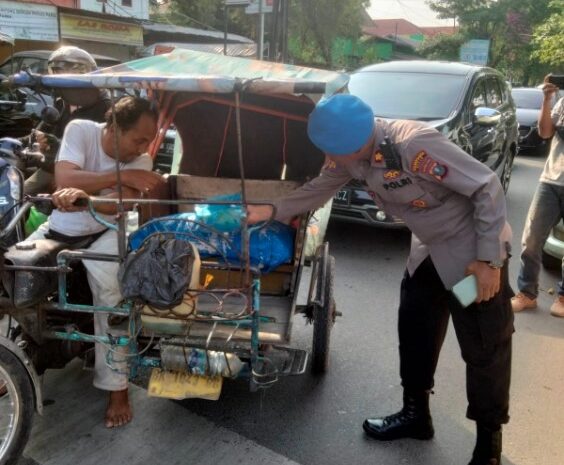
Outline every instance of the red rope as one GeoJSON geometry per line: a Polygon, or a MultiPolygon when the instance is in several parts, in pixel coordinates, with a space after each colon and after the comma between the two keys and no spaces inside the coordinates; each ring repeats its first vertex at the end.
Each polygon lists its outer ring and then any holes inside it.
{"type": "Polygon", "coordinates": [[[227,135],[231,120],[232,112],[233,107],[230,106],[228,115],[226,121],[222,143],[219,154],[217,166],[216,165],[215,177],[219,176],[218,175],[224,152],[224,149],[226,141],[227,135]]]}

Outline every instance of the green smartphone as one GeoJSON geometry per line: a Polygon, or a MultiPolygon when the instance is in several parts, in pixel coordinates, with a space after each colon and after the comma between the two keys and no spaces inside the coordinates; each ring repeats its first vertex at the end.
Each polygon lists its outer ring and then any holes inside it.
{"type": "Polygon", "coordinates": [[[475,301],[478,295],[477,281],[475,275],[472,274],[467,276],[463,279],[453,286],[452,291],[455,296],[464,308],[468,306],[475,301]]]}

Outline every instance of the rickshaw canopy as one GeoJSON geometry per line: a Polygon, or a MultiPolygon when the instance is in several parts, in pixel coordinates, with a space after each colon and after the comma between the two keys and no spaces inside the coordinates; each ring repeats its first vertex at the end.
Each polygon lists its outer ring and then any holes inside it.
{"type": "MultiPolygon", "coordinates": [[[[244,82],[244,92],[262,94],[304,94],[308,93],[331,95],[344,88],[348,82],[348,76],[342,73],[277,63],[179,49],[175,49],[170,53],[143,58],[100,70],[93,73],[82,75],[46,75],[41,77],[41,84],[47,87],[59,88],[63,87],[86,88],[90,87],[107,88],[125,88],[214,93],[231,93],[240,88],[244,82]]],[[[16,84],[25,85],[27,76],[22,73],[13,80],[16,84]]]]}
{"type": "Polygon", "coordinates": [[[57,88],[67,101],[80,106],[79,101],[98,89],[130,89],[146,91],[148,97],[156,102],[159,109],[159,133],[148,151],[154,158],[164,139],[168,128],[173,124],[182,143],[182,153],[178,164],[180,173],[204,176],[241,177],[238,160],[238,140],[242,140],[245,162],[245,175],[252,179],[287,179],[303,181],[318,174],[324,159],[323,155],[309,140],[306,130],[307,119],[317,100],[346,90],[349,78],[345,73],[180,49],[176,49],[169,53],[143,58],[82,75],[54,75],[36,76],[21,72],[10,79],[14,84],[22,86],[38,85],[50,88],[57,88]],[[236,123],[236,108],[240,110],[241,132],[239,136],[236,123]]]}

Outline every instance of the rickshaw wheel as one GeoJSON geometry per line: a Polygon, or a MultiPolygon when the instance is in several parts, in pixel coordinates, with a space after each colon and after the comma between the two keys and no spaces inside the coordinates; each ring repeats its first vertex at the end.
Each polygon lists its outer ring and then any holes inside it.
{"type": "Polygon", "coordinates": [[[319,374],[324,373],[328,370],[329,364],[329,351],[331,330],[335,320],[336,312],[336,305],[333,294],[335,260],[333,256],[324,254],[319,258],[317,283],[316,283],[318,299],[323,302],[323,306],[316,305],[314,309],[313,322],[313,334],[312,357],[311,369],[313,374],[319,374]]]}
{"type": "Polygon", "coordinates": [[[25,368],[17,357],[4,347],[0,346],[0,410],[2,414],[0,418],[0,465],[12,465],[16,464],[29,438],[33,422],[35,402],[33,387],[31,380],[25,368]]]}

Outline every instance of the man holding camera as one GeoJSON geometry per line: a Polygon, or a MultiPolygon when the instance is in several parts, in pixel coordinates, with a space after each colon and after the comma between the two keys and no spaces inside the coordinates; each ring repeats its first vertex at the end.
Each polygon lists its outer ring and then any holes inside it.
{"type": "MultiPolygon", "coordinates": [[[[549,153],[528,213],[522,239],[521,267],[518,279],[518,287],[520,292],[512,299],[512,307],[514,312],[537,308],[537,299],[539,287],[539,278],[542,256],[542,248],[551,230],[564,216],[564,98],[560,98],[553,108],[551,104],[559,89],[551,80],[552,75],[545,77],[543,87],[544,99],[541,107],[539,119],[539,135],[543,138],[552,140],[549,153]]],[[[564,265],[562,271],[563,280],[558,285],[558,296],[551,307],[550,311],[553,316],[564,317],[564,265]]]]}

